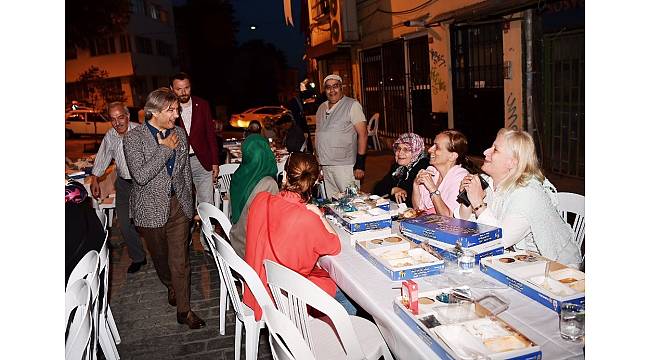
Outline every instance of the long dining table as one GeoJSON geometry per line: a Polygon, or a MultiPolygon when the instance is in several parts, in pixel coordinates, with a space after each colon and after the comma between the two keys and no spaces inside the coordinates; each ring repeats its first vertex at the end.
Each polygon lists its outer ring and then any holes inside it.
{"type": "MultiPolygon", "coordinates": [[[[321,257],[319,261],[320,266],[329,272],[330,276],[344,292],[368,313],[372,316],[392,352],[397,359],[435,359],[440,358],[393,310],[393,300],[401,294],[401,281],[392,281],[358,253],[350,242],[350,235],[334,221],[328,219],[338,233],[341,244],[341,251],[338,255],[321,257]]],[[[558,314],[512,289],[498,282],[480,271],[477,266],[472,274],[459,274],[455,264],[446,261],[445,269],[441,274],[415,279],[421,291],[464,285],[470,286],[476,296],[493,293],[510,303],[508,309],[497,316],[513,326],[541,347],[543,359],[584,359],[584,342],[575,343],[563,340],[560,335],[558,324],[558,314]]],[[[393,221],[392,233],[399,233],[399,225],[397,221],[393,221]]],[[[442,348],[449,353],[453,353],[444,343],[439,342],[442,348]]]]}

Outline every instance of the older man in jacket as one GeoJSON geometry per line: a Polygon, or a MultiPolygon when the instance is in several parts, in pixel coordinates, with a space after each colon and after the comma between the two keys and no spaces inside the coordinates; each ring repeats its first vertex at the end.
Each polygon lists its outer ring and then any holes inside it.
{"type": "Polygon", "coordinates": [[[177,306],[177,321],[194,329],[205,327],[205,322],[190,310],[190,274],[188,240],[190,220],[193,216],[192,183],[190,167],[188,159],[188,141],[185,132],[173,124],[179,115],[179,101],[174,92],[167,88],[159,88],[148,95],[145,107],[145,124],[126,133],[124,140],[124,151],[128,167],[134,182],[129,204],[131,216],[138,230],[144,238],[159,278],[168,289],[168,301],[170,305],[177,306]]]}

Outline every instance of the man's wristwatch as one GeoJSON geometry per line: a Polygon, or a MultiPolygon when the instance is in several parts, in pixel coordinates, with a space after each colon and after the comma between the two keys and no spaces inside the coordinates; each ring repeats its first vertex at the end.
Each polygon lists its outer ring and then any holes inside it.
{"type": "Polygon", "coordinates": [[[437,195],[437,196],[441,196],[441,194],[439,190],[439,189],[434,190],[436,191],[431,192],[430,196],[437,195]]]}

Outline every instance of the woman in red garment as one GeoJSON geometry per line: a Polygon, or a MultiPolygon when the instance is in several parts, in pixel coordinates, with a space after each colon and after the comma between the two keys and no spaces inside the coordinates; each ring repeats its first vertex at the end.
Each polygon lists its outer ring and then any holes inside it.
{"type": "MultiPolygon", "coordinates": [[[[292,153],[286,163],[282,189],[276,196],[266,192],[259,193],[251,203],[247,227],[245,260],[258,274],[270,293],[263,261],[269,259],[285,266],[301,274],[332,296],[340,300],[336,285],[327,272],[316,265],[321,255],[337,255],[341,250],[340,241],[335,231],[326,220],[316,205],[306,203],[311,199],[311,190],[319,175],[319,166],[314,155],[298,153],[292,153]]],[[[254,310],[256,321],[261,318],[262,311],[250,290],[246,288],[243,295],[243,302],[254,310]]]]}

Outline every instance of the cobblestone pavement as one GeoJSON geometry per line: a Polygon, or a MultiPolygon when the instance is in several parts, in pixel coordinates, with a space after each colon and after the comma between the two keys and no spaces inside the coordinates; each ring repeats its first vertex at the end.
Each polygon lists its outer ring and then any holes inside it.
{"type": "MultiPolygon", "coordinates": [[[[190,330],[187,326],[176,323],[176,309],[168,304],[166,287],[158,279],[150,257],[146,266],[134,274],[127,274],[127,269],[130,264],[126,246],[115,246],[111,251],[111,271],[109,301],[122,341],[117,348],[122,359],[145,359],[149,360],[166,359],[207,359],[214,360],[234,358],[235,314],[231,306],[226,313],[226,335],[222,336],[218,333],[219,315],[219,282],[218,270],[212,257],[208,253],[204,253],[198,237],[199,233],[198,229],[193,232],[193,243],[190,251],[191,275],[191,308],[208,323],[204,329],[190,330]]],[[[261,330],[258,359],[272,359],[266,328],[261,330]]],[[[111,241],[116,244],[122,240],[115,220],[111,233],[111,241]]],[[[242,335],[242,360],[245,355],[245,329],[242,335]]]]}

